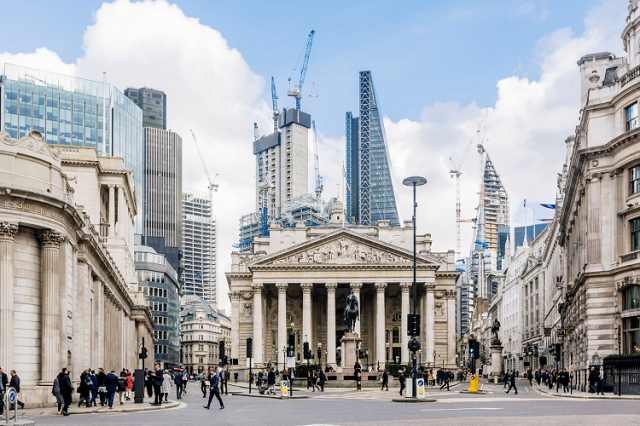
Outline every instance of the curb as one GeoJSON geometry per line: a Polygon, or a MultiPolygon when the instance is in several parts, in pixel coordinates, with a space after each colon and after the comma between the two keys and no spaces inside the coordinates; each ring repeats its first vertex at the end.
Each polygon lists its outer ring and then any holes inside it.
{"type": "Polygon", "coordinates": [[[488,392],[483,390],[478,390],[477,392],[473,392],[466,390],[462,390],[458,392],[462,394],[475,394],[484,395],[488,394],[488,392]]]}
{"type": "Polygon", "coordinates": [[[396,398],[392,399],[392,402],[405,403],[426,403],[437,402],[437,400],[435,399],[424,399],[412,398],[406,397],[408,398],[396,398]]]}
{"type": "Polygon", "coordinates": [[[538,388],[538,386],[532,387],[538,392],[545,395],[553,397],[566,398],[582,399],[603,400],[617,400],[636,401],[640,401],[640,398],[636,398],[625,396],[594,396],[582,395],[584,396],[577,395],[553,394],[538,388]]]}
{"type": "MultiPolygon", "coordinates": [[[[156,407],[157,406],[142,407],[122,408],[109,410],[108,408],[102,408],[98,410],[93,411],[89,411],[69,412],[69,415],[79,415],[102,414],[120,413],[137,412],[152,411],[179,408],[184,408],[188,405],[181,403],[173,402],[173,403],[156,407]]],[[[58,415],[57,414],[50,414],[45,414],[45,416],[58,415]]]]}

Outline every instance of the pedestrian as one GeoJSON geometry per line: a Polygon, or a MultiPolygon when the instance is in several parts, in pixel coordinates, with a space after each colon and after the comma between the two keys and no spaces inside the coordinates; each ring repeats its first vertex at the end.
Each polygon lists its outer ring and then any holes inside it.
{"type": "Polygon", "coordinates": [[[203,398],[206,398],[207,394],[208,382],[208,378],[204,371],[200,376],[201,390],[203,394],[203,398]]]}
{"type": "Polygon", "coordinates": [[[124,405],[124,398],[125,396],[127,383],[126,378],[126,371],[123,369],[120,374],[118,378],[117,391],[118,392],[120,405],[124,405]]]}
{"type": "Polygon", "coordinates": [[[595,393],[597,389],[596,387],[597,377],[597,372],[596,372],[594,367],[591,367],[590,370],[588,378],[589,386],[589,393],[595,393]]]}
{"type": "Polygon", "coordinates": [[[388,374],[386,369],[383,369],[382,376],[381,381],[382,379],[382,386],[381,390],[385,390],[385,386],[386,387],[386,391],[388,391],[388,374]]]}
{"type": "Polygon", "coordinates": [[[434,382],[433,369],[429,369],[428,374],[428,382],[429,386],[433,387],[434,386],[434,382]]]}
{"type": "Polygon", "coordinates": [[[503,388],[506,388],[509,382],[509,372],[507,371],[505,371],[503,379],[504,383],[503,388]]]}
{"type": "Polygon", "coordinates": [[[4,412],[4,402],[5,398],[4,397],[6,390],[7,386],[9,382],[7,375],[3,372],[5,371],[0,366],[0,414],[1,416],[4,412]]]}
{"type": "Polygon", "coordinates": [[[214,368],[210,368],[210,394],[209,398],[208,403],[204,408],[209,409],[214,395],[218,400],[220,405],[220,409],[224,409],[224,405],[222,400],[220,396],[219,381],[220,380],[214,368]]]}
{"type": "Polygon", "coordinates": [[[402,395],[402,393],[405,389],[406,381],[406,369],[407,368],[403,367],[399,374],[400,388],[400,395],[402,395]]]}
{"type": "Polygon", "coordinates": [[[515,381],[517,372],[514,374],[513,370],[511,370],[509,376],[509,387],[507,391],[504,391],[508,394],[511,389],[513,388],[515,392],[516,396],[518,394],[516,385],[515,381]]]}
{"type": "Polygon", "coordinates": [[[606,374],[603,366],[600,366],[600,367],[598,375],[598,391],[596,395],[600,394],[604,395],[604,388],[606,381],[606,374]]]}
{"type": "Polygon", "coordinates": [[[80,397],[78,403],[78,407],[84,406],[89,404],[90,398],[90,388],[92,384],[89,372],[90,372],[90,369],[86,369],[80,374],[79,395],[80,397]]]}
{"type": "Polygon", "coordinates": [[[443,371],[442,376],[442,384],[440,388],[440,392],[446,385],[448,391],[450,390],[449,385],[450,381],[449,372],[445,370],[441,370],[443,371]]]}
{"type": "Polygon", "coordinates": [[[147,368],[144,369],[145,385],[147,392],[148,397],[151,398],[153,394],[153,381],[151,377],[151,371],[147,368]]]}
{"type": "MultiPolygon", "coordinates": [[[[11,377],[9,386],[15,389],[16,394],[17,393],[16,397],[16,401],[18,405],[19,405],[21,409],[24,409],[24,403],[19,400],[20,386],[20,379],[17,374],[15,370],[11,370],[10,373],[11,377]]],[[[14,410],[14,404],[11,404],[10,410],[14,410]]]]}
{"type": "Polygon", "coordinates": [[[322,392],[324,392],[324,386],[327,379],[326,376],[322,370],[323,369],[320,369],[318,375],[318,383],[322,392]]]}
{"type": "Polygon", "coordinates": [[[60,391],[60,381],[58,377],[57,376],[54,380],[52,389],[52,393],[55,397],[57,402],[58,408],[57,414],[60,415],[62,411],[62,407],[64,403],[64,400],[60,391]]]}
{"type": "Polygon", "coordinates": [[[570,378],[569,374],[566,369],[565,367],[562,372],[562,377],[563,393],[565,394],[569,394],[570,392],[569,386],[570,378]]]}
{"type": "Polygon", "coordinates": [[[227,385],[228,379],[228,371],[223,367],[221,370],[220,376],[220,380],[221,394],[229,395],[228,394],[228,389],[227,385]]]}
{"type": "Polygon", "coordinates": [[[155,364],[154,369],[151,375],[150,379],[152,380],[155,399],[154,403],[150,405],[160,406],[162,401],[162,386],[164,379],[163,375],[163,371],[159,368],[158,364],[155,364]]]}
{"type": "MultiPolygon", "coordinates": [[[[168,370],[165,370],[163,375],[162,392],[164,396],[164,401],[168,403],[168,396],[171,391],[171,387],[172,383],[171,381],[171,377],[168,370]]],[[[162,397],[161,399],[161,404],[162,402],[162,397]]]]}
{"type": "Polygon", "coordinates": [[[98,388],[97,377],[94,370],[90,370],[90,378],[91,382],[90,391],[91,396],[89,401],[88,406],[96,406],[96,402],[95,401],[97,394],[98,388]]]}
{"type": "Polygon", "coordinates": [[[98,393],[100,397],[100,405],[103,406],[107,403],[107,397],[108,393],[105,386],[104,381],[106,377],[106,376],[105,372],[103,368],[99,368],[99,371],[97,375],[98,393]]]}
{"type": "Polygon", "coordinates": [[[538,369],[535,374],[535,379],[537,383],[538,386],[540,386],[541,382],[541,373],[538,369]]]}
{"type": "Polygon", "coordinates": [[[312,392],[315,392],[317,388],[317,372],[318,371],[314,370],[313,371],[310,378],[311,382],[312,392]]]}
{"type": "Polygon", "coordinates": [[[289,373],[287,369],[285,368],[282,373],[282,381],[288,381],[289,379],[289,373]]]}
{"type": "Polygon", "coordinates": [[[113,409],[113,405],[115,394],[118,390],[118,376],[115,375],[115,370],[111,370],[111,372],[105,376],[104,384],[107,392],[108,404],[109,409],[113,409]]]}
{"type": "Polygon", "coordinates": [[[127,369],[127,373],[125,378],[126,380],[126,401],[130,401],[131,399],[131,395],[133,387],[133,377],[131,373],[127,369]]]}
{"type": "Polygon", "coordinates": [[[189,373],[185,370],[182,374],[182,393],[186,394],[187,392],[187,386],[189,378],[189,373]]]}
{"type": "Polygon", "coordinates": [[[267,382],[269,390],[269,394],[271,394],[275,395],[276,374],[275,373],[273,368],[271,368],[267,376],[267,382]]]}
{"type": "Polygon", "coordinates": [[[69,415],[68,410],[69,407],[72,402],[72,397],[73,389],[69,375],[69,372],[67,368],[63,368],[61,372],[58,376],[60,391],[63,398],[64,404],[62,409],[62,413],[65,417],[69,415]]]}
{"type": "Polygon", "coordinates": [[[238,380],[238,372],[235,372],[234,375],[234,380],[236,384],[238,380]]]}
{"type": "Polygon", "coordinates": [[[182,373],[178,370],[174,375],[174,384],[176,385],[177,399],[180,400],[182,399],[182,395],[183,377],[182,373]]]}
{"type": "Polygon", "coordinates": [[[529,380],[530,384],[530,386],[534,386],[532,384],[533,376],[532,371],[529,369],[527,372],[527,379],[529,380]]]}

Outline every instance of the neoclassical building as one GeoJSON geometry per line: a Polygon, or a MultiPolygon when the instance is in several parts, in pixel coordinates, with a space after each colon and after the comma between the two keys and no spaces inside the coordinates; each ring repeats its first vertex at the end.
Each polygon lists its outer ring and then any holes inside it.
{"type": "MultiPolygon", "coordinates": [[[[319,348],[322,362],[337,367],[340,356],[340,340],[344,333],[343,315],[346,298],[351,290],[359,298],[360,318],[355,331],[362,337],[361,349],[369,351],[369,363],[383,368],[386,360],[409,361],[407,319],[413,305],[412,289],[413,269],[412,222],[405,222],[403,227],[390,227],[388,221],[380,221],[377,226],[352,227],[341,224],[343,205],[339,202],[334,205],[331,223],[324,227],[307,227],[304,222],[297,223],[295,228],[280,228],[278,222],[272,222],[267,237],[255,237],[252,253],[233,253],[231,271],[226,273],[232,308],[231,358],[238,358],[241,368],[246,367],[246,342],[248,337],[253,337],[253,359],[257,366],[282,363],[288,334],[292,331],[296,334],[296,361],[302,362],[302,344],[307,341],[316,357],[319,348]]],[[[456,367],[455,312],[456,284],[461,274],[455,270],[454,252],[432,253],[430,234],[417,236],[417,254],[418,309],[421,316],[421,362],[456,367]]]]}
{"type": "Polygon", "coordinates": [[[153,335],[151,315],[142,293],[136,291],[136,281],[133,265],[133,224],[136,211],[132,172],[123,168],[123,159],[98,157],[94,148],[74,147],[55,147],[45,144],[39,132],[33,131],[27,136],[14,141],[7,132],[0,132],[0,365],[7,371],[15,368],[22,381],[22,400],[32,407],[52,404],[51,385],[62,367],[68,367],[75,382],[83,369],[102,367],[106,369],[135,368],[138,364],[138,344],[144,336],[152,347],[153,335]]]}

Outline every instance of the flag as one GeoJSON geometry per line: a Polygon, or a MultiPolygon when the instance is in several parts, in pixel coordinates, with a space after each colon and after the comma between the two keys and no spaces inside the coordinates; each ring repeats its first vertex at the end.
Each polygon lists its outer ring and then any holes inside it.
{"type": "Polygon", "coordinates": [[[554,204],[539,204],[543,207],[550,209],[556,209],[556,205],[554,204]]]}
{"type": "Polygon", "coordinates": [[[526,208],[526,199],[524,199],[524,208],[526,208]]]}
{"type": "Polygon", "coordinates": [[[464,257],[463,259],[459,259],[455,262],[462,262],[460,263],[464,264],[466,263],[464,257]]]}
{"type": "Polygon", "coordinates": [[[538,219],[539,221],[546,222],[550,222],[554,220],[553,218],[549,219],[538,219]]]}

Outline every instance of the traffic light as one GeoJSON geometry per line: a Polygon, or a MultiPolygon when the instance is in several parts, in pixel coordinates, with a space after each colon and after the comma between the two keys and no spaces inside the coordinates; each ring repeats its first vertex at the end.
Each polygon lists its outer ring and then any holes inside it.
{"type": "Polygon", "coordinates": [[[476,348],[476,344],[477,342],[473,339],[469,339],[469,357],[471,358],[475,358],[477,357],[476,348]]]}
{"type": "Polygon", "coordinates": [[[224,340],[220,340],[219,343],[219,353],[220,365],[223,366],[227,364],[224,362],[225,354],[225,342],[224,340]]]}
{"type": "Polygon", "coordinates": [[[252,338],[248,337],[250,338],[247,338],[247,358],[252,358],[252,338]]]}
{"type": "Polygon", "coordinates": [[[311,355],[308,342],[304,342],[303,345],[303,358],[306,359],[311,359],[311,355]]]}
{"type": "Polygon", "coordinates": [[[560,362],[562,358],[561,344],[558,343],[554,345],[555,347],[555,354],[554,354],[556,363],[557,362],[560,362]]]}
{"type": "Polygon", "coordinates": [[[139,355],[139,359],[145,359],[149,356],[148,355],[147,351],[148,352],[146,347],[144,347],[143,349],[142,347],[141,353],[139,355]]]}
{"type": "Polygon", "coordinates": [[[407,335],[409,336],[416,337],[420,335],[420,315],[416,314],[417,315],[409,314],[407,316],[407,335]]]}
{"type": "Polygon", "coordinates": [[[295,357],[295,333],[291,332],[288,337],[287,357],[295,357]]]}

